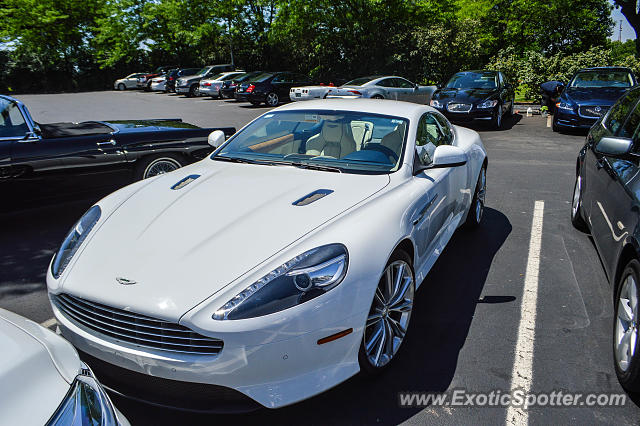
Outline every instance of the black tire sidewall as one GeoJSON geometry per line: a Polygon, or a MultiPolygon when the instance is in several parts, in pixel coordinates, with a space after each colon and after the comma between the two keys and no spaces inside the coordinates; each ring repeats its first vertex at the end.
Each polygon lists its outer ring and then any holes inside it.
{"type": "Polygon", "coordinates": [[[138,160],[135,165],[134,170],[134,177],[135,181],[143,180],[145,171],[148,166],[154,161],[160,158],[171,158],[177,162],[183,167],[189,163],[184,156],[178,153],[164,153],[162,154],[152,155],[144,157],[138,160]]]}
{"type": "MultiPolygon", "coordinates": [[[[361,373],[366,376],[373,376],[381,373],[387,369],[396,362],[396,360],[406,345],[406,341],[410,333],[412,321],[409,321],[407,331],[399,349],[390,361],[382,367],[376,367],[371,364],[368,359],[364,347],[365,330],[363,327],[361,342],[358,354],[358,360],[360,367],[361,373]]],[[[402,260],[410,266],[411,273],[413,277],[414,294],[414,298],[412,310],[412,315],[415,308],[415,273],[413,265],[413,261],[409,255],[402,249],[396,249],[390,257],[385,266],[384,271],[392,263],[398,260],[402,260]]],[[[380,280],[376,285],[376,289],[379,284],[380,280]]],[[[365,320],[365,327],[366,325],[366,318],[365,320]]]]}
{"type": "Polygon", "coordinates": [[[623,388],[634,393],[640,391],[640,362],[638,358],[640,357],[640,339],[636,339],[636,344],[635,353],[627,372],[620,371],[615,357],[616,345],[615,331],[617,319],[619,300],[620,295],[624,281],[632,273],[636,282],[636,292],[640,292],[638,285],[640,282],[640,262],[634,259],[626,265],[617,283],[616,292],[614,302],[614,314],[611,341],[612,346],[615,371],[619,381],[623,388]]]}
{"type": "Polygon", "coordinates": [[[573,198],[580,175],[577,175],[575,180],[572,194],[571,199],[571,222],[574,227],[579,230],[586,232],[588,229],[587,225],[582,215],[582,210],[583,194],[582,185],[580,189],[579,200],[578,205],[575,217],[573,215],[573,198]]]}
{"type": "MultiPolygon", "coordinates": [[[[481,221],[484,216],[484,210],[479,223],[476,219],[475,208],[479,191],[480,179],[480,173],[478,177],[475,190],[467,216],[465,223],[464,222],[464,227],[468,229],[474,229],[480,226],[481,221]]],[[[485,182],[486,180],[486,167],[487,166],[483,165],[480,171],[484,170],[485,176],[485,182]]],[[[483,211],[485,207],[483,204],[483,211]]]]}

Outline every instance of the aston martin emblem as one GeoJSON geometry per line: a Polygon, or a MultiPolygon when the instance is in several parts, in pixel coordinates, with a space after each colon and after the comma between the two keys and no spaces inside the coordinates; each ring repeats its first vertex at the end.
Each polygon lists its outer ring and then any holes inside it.
{"type": "Polygon", "coordinates": [[[137,281],[121,277],[116,277],[116,281],[120,284],[125,285],[132,285],[137,284],[137,281]]]}

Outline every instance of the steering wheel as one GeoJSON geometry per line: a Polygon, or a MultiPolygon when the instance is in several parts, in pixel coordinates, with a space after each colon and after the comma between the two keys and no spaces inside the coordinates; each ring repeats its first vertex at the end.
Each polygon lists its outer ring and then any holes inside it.
{"type": "Polygon", "coordinates": [[[399,156],[391,149],[381,144],[375,143],[371,143],[364,146],[363,150],[372,150],[381,152],[391,159],[394,164],[399,160],[399,156]]]}

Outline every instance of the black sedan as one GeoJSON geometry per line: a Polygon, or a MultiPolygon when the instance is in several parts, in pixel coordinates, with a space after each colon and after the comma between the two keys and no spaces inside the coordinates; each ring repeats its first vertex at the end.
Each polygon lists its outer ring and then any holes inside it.
{"type": "Polygon", "coordinates": [[[504,115],[512,115],[515,95],[512,85],[507,82],[503,74],[497,71],[467,71],[455,74],[445,85],[434,92],[431,99],[430,105],[441,112],[452,121],[457,122],[471,121],[475,119],[491,121],[492,125],[498,129],[502,128],[504,115]]]}
{"type": "Polygon", "coordinates": [[[620,97],[626,90],[637,84],[634,74],[630,69],[622,67],[598,67],[579,70],[573,77],[560,96],[554,116],[553,125],[553,130],[558,131],[564,129],[589,129],[620,97]]]}
{"type": "MultiPolygon", "coordinates": [[[[211,132],[218,129],[202,128],[183,122],[179,119],[112,121],[94,121],[78,123],[60,123],[42,124],[36,123],[23,103],[11,97],[0,95],[0,193],[3,199],[2,210],[8,210],[38,200],[55,200],[64,194],[76,194],[100,188],[123,186],[133,181],[172,171],[182,166],[203,158],[214,149],[208,144],[208,137],[211,132]]],[[[228,137],[235,132],[234,127],[221,128],[228,137]]]]}
{"type": "Polygon", "coordinates": [[[251,79],[263,73],[263,71],[251,71],[253,72],[248,72],[231,80],[224,81],[220,90],[222,98],[228,99],[235,98],[235,94],[238,86],[242,83],[251,79]]]}
{"type": "Polygon", "coordinates": [[[295,86],[308,85],[312,84],[311,79],[307,76],[290,72],[265,72],[254,77],[240,84],[236,91],[236,99],[240,101],[247,101],[256,106],[265,103],[269,106],[274,107],[278,105],[281,101],[288,101],[290,89],[295,86]]]}
{"type": "Polygon", "coordinates": [[[599,119],[589,132],[585,145],[581,150],[577,159],[576,176],[571,214],[571,219],[574,226],[581,230],[590,231],[612,289],[615,311],[612,334],[614,362],[618,378],[623,387],[630,391],[640,391],[640,342],[638,338],[640,285],[640,88],[629,91],[615,104],[604,118],[599,119]]]}

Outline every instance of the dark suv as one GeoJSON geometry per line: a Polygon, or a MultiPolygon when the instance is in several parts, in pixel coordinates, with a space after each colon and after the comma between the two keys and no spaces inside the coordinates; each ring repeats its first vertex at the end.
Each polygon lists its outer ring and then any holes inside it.
{"type": "Polygon", "coordinates": [[[175,89],[176,93],[184,94],[188,97],[195,97],[199,96],[199,84],[200,80],[212,77],[223,72],[234,71],[235,67],[231,64],[224,64],[220,65],[210,65],[203,68],[196,73],[192,75],[178,78],[175,85],[175,89]]]}
{"type": "Polygon", "coordinates": [[[236,94],[236,99],[240,101],[247,101],[256,106],[264,102],[269,106],[273,107],[277,106],[280,102],[289,100],[289,92],[292,87],[297,86],[312,85],[311,79],[307,76],[290,72],[264,72],[240,84],[237,89],[236,94]]]}

